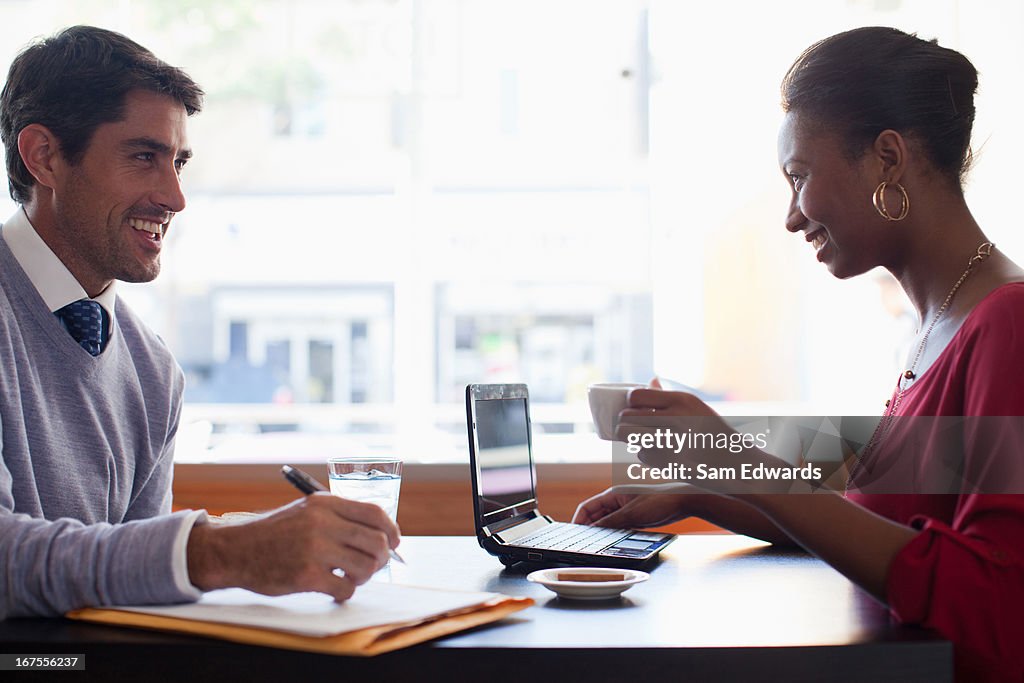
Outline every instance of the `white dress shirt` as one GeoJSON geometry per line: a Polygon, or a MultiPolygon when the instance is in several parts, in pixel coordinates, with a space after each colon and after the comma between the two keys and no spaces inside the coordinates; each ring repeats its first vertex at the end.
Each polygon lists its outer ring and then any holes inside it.
{"type": "MultiPolygon", "coordinates": [[[[3,224],[3,235],[15,258],[24,270],[50,310],[54,312],[75,301],[90,298],[78,281],[38,234],[28,218],[23,208],[19,208],[15,215],[3,224]]],[[[114,309],[116,298],[116,280],[94,299],[109,315],[111,334],[114,329],[114,309]]]]}
{"type": "MultiPolygon", "coordinates": [[[[50,310],[54,312],[75,301],[90,298],[81,285],[35,230],[23,208],[19,207],[15,215],[2,225],[2,234],[12,253],[50,310]]],[[[196,590],[189,580],[187,565],[187,540],[193,526],[199,520],[206,521],[206,511],[198,510],[189,515],[175,539],[173,553],[175,583],[180,591],[193,594],[196,590]]],[[[116,281],[114,281],[93,299],[108,313],[110,338],[115,332],[116,281]]]]}

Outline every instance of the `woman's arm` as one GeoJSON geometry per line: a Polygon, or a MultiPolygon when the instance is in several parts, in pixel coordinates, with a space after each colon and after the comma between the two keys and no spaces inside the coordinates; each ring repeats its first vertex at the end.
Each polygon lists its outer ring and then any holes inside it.
{"type": "Polygon", "coordinates": [[[619,528],[641,528],[662,526],[690,517],[697,517],[728,530],[784,546],[800,546],[827,562],[882,602],[886,602],[886,585],[889,568],[895,555],[919,532],[875,514],[831,491],[796,490],[788,494],[749,494],[730,496],[704,492],[688,484],[654,486],[615,486],[581,503],[572,520],[577,523],[619,528]]]}
{"type": "Polygon", "coordinates": [[[754,495],[743,496],[744,501],[763,514],[791,539],[832,566],[883,603],[887,602],[887,578],[893,559],[919,532],[909,527],[889,520],[870,511],[834,492],[821,490],[814,492],[810,484],[806,484],[806,493],[794,488],[793,493],[782,495],[754,495]]]}
{"type": "Polygon", "coordinates": [[[688,484],[669,484],[665,485],[624,485],[614,486],[582,502],[574,513],[573,522],[615,528],[646,528],[663,526],[691,517],[696,517],[739,534],[747,535],[779,545],[792,546],[797,544],[761,512],[746,502],[710,493],[688,484]]]}
{"type": "MultiPolygon", "coordinates": [[[[788,538],[825,561],[884,603],[888,572],[894,558],[918,532],[912,528],[877,515],[816,482],[798,478],[756,479],[726,477],[703,479],[701,487],[713,493],[694,514],[726,528],[773,541],[788,538]],[[750,506],[751,512],[743,511],[742,505],[750,506]]],[[[628,443],[632,436],[658,429],[682,434],[691,432],[727,434],[734,431],[713,410],[697,397],[683,392],[668,392],[655,389],[637,389],[630,392],[629,407],[621,411],[617,437],[628,443]]],[[[639,457],[642,462],[656,466],[671,464],[689,467],[691,472],[702,466],[737,465],[737,454],[707,445],[718,440],[702,440],[703,445],[680,448],[662,447],[640,450],[639,457]]],[[[790,464],[755,448],[743,452],[743,462],[773,468],[794,468],[790,464]]]]}
{"type": "Polygon", "coordinates": [[[689,505],[693,511],[692,515],[733,532],[757,538],[781,546],[796,546],[801,545],[761,510],[742,497],[732,498],[716,494],[694,493],[688,496],[691,500],[689,505]]]}

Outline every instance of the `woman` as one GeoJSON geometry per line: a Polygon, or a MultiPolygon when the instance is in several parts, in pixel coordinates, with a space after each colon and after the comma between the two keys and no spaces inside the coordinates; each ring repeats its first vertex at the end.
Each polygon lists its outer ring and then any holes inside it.
{"type": "MultiPolygon", "coordinates": [[[[870,473],[911,457],[918,470],[936,465],[931,456],[900,447],[893,416],[1024,416],[1024,271],[993,246],[974,219],[963,198],[962,179],[968,165],[977,71],[963,55],[892,28],[862,28],[834,36],[809,47],[792,66],[782,84],[785,119],[779,135],[779,163],[793,191],[785,228],[805,238],[832,275],[847,279],[881,265],[894,275],[916,309],[922,324],[906,367],[886,407],[886,414],[851,474],[853,486],[845,494],[777,495],[752,489],[712,494],[678,485],[671,493],[632,494],[616,486],[580,504],[573,521],[611,526],[655,526],[696,515],[726,528],[780,543],[796,543],[825,560],[886,605],[900,621],[932,627],[954,642],[958,676],[964,680],[1022,680],[1024,655],[1024,495],[992,495],[992,457],[1018,456],[1004,448],[994,456],[991,447],[1019,442],[1012,433],[1019,420],[998,421],[995,436],[968,425],[962,431],[967,469],[990,473],[985,485],[950,495],[872,494],[870,473]]],[[[714,415],[710,408],[688,393],[660,391],[658,387],[633,391],[623,417],[658,417],[714,415]]],[[[1024,469],[1024,454],[1019,467],[1002,463],[1004,475],[1024,469]]],[[[715,462],[714,454],[690,455],[691,461],[715,462]]]]}

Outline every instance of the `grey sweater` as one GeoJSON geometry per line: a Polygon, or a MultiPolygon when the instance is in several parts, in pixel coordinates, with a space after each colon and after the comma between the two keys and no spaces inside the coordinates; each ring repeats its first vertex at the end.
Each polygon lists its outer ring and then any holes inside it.
{"type": "Polygon", "coordinates": [[[172,544],[187,515],[170,513],[173,442],[181,407],[184,375],[161,340],[143,325],[121,300],[117,301],[111,338],[103,354],[94,358],[78,345],[49,310],[11,252],[0,229],[0,582],[0,618],[27,615],[55,615],[83,606],[180,602],[191,598],[174,587],[172,544]]]}

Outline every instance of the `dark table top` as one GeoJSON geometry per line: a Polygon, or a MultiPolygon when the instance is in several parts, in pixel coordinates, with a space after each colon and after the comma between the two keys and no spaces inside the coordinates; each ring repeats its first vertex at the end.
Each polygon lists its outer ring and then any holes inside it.
{"type": "Polygon", "coordinates": [[[886,610],[832,568],[813,557],[798,552],[782,551],[745,537],[724,535],[683,536],[663,553],[663,559],[649,568],[651,580],[633,587],[615,602],[569,602],[526,580],[527,568],[506,569],[468,537],[406,537],[400,549],[408,564],[391,563],[378,580],[530,596],[537,605],[499,623],[375,658],[351,658],[268,649],[184,636],[87,624],[60,619],[17,619],[0,622],[0,653],[85,654],[86,672],[16,673],[18,681],[51,680],[56,676],[85,680],[281,681],[294,679],[363,681],[442,680],[518,681],[531,680],[637,681],[671,679],[693,681],[948,681],[952,679],[952,645],[922,629],[894,625],[886,610]]]}

